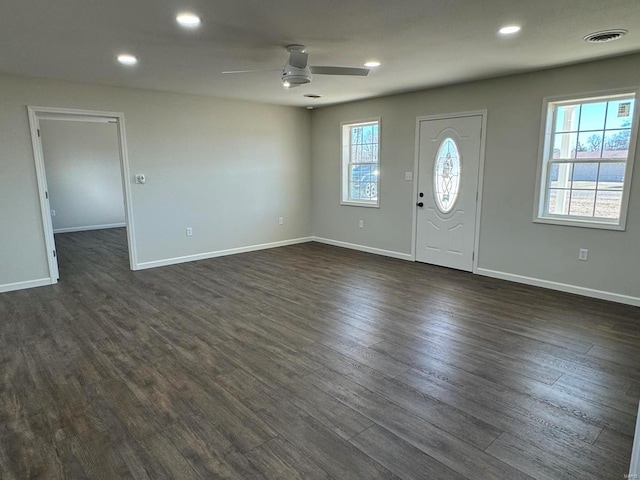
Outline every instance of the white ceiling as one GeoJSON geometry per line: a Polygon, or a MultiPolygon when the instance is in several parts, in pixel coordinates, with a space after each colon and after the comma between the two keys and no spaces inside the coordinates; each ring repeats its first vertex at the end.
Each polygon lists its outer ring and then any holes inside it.
{"type": "Polygon", "coordinates": [[[0,15],[0,71],[11,74],[68,79],[84,82],[242,99],[295,106],[324,105],[541,68],[640,51],[640,0],[224,0],[1,0],[0,15]],[[311,84],[289,90],[282,89],[279,71],[228,76],[220,73],[225,70],[280,69],[289,57],[283,47],[291,43],[306,44],[312,65],[361,66],[366,60],[375,59],[383,63],[367,77],[315,76],[311,84]],[[618,41],[596,45],[581,40],[587,33],[612,28],[628,29],[630,34],[618,41]],[[186,30],[175,24],[176,13],[189,10],[202,16],[203,24],[198,30],[186,30]],[[115,56],[123,51],[139,57],[139,65],[129,69],[116,63],[115,56]],[[523,25],[522,33],[510,38],[501,38],[496,32],[501,26],[513,23],[523,25]],[[310,101],[302,96],[306,93],[322,94],[322,99],[310,101]]]}

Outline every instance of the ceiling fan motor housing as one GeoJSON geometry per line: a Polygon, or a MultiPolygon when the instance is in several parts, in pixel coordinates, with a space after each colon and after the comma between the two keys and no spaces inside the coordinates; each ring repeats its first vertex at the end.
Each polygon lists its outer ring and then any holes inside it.
{"type": "Polygon", "coordinates": [[[283,71],[282,78],[283,82],[287,82],[291,85],[300,85],[305,84],[311,82],[312,76],[309,67],[301,68],[297,67],[287,64],[283,71]]]}

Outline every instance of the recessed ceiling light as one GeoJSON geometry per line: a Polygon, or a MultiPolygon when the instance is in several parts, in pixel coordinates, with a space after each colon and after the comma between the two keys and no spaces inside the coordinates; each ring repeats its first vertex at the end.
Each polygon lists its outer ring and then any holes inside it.
{"type": "Polygon", "coordinates": [[[308,110],[312,110],[315,108],[312,106],[307,106],[306,109],[308,110]]]}
{"type": "Polygon", "coordinates": [[[365,63],[364,64],[365,67],[374,68],[379,66],[382,64],[378,61],[369,61],[365,63]]]}
{"type": "Polygon", "coordinates": [[[200,25],[201,21],[200,17],[192,13],[183,13],[176,16],[176,21],[182,26],[189,28],[194,28],[200,25]]]}
{"type": "Polygon", "coordinates": [[[129,66],[135,65],[139,62],[135,56],[128,54],[120,54],[122,55],[118,55],[117,59],[119,63],[129,66]]]}
{"type": "Polygon", "coordinates": [[[517,33],[521,30],[521,27],[517,25],[509,25],[511,26],[507,26],[500,28],[499,33],[503,35],[511,35],[517,33]]]}

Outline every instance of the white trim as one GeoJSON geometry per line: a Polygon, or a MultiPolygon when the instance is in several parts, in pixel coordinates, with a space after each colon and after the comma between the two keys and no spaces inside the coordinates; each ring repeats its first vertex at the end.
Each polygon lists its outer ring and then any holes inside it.
{"type": "Polygon", "coordinates": [[[46,195],[47,189],[46,174],[41,139],[39,135],[40,128],[39,119],[75,121],[90,121],[115,123],[117,130],[124,204],[125,210],[125,225],[127,229],[127,234],[130,268],[135,271],[137,264],[137,253],[134,223],[128,155],[124,114],[117,112],[97,111],[51,107],[27,106],[40,200],[41,211],[50,278],[52,284],[57,283],[58,277],[58,270],[57,259],[54,255],[55,245],[54,234],[50,212],[49,200],[46,195]]]}
{"type": "Polygon", "coordinates": [[[480,155],[478,173],[476,212],[474,238],[474,250],[472,270],[473,273],[478,273],[481,215],[483,192],[483,185],[486,145],[487,118],[488,112],[486,109],[473,111],[425,116],[416,117],[415,148],[413,177],[412,218],[412,232],[411,255],[413,261],[416,261],[417,213],[416,203],[418,198],[418,176],[420,137],[420,123],[423,121],[428,121],[459,118],[481,116],[480,155]]]}
{"type": "Polygon", "coordinates": [[[53,229],[53,234],[64,233],[68,233],[84,231],[99,230],[106,229],[119,228],[126,227],[126,223],[119,223],[115,224],[110,224],[98,225],[75,227],[53,229]]]}
{"type": "Polygon", "coordinates": [[[52,282],[50,278],[42,278],[40,279],[32,280],[0,285],[0,293],[8,292],[18,290],[33,288],[51,285],[57,282],[52,282]]]}
{"type": "Polygon", "coordinates": [[[376,248],[363,245],[356,244],[314,236],[315,237],[311,237],[312,241],[329,245],[375,254],[400,259],[410,261],[414,261],[414,257],[410,254],[376,248]]]}
{"type": "Polygon", "coordinates": [[[250,252],[309,242],[313,241],[313,237],[303,237],[301,238],[293,239],[260,244],[234,248],[204,253],[171,258],[141,263],[137,264],[135,270],[140,270],[153,268],[189,262],[208,259],[217,257],[237,254],[250,252]]]}
{"type": "Polygon", "coordinates": [[[482,268],[478,268],[476,273],[485,276],[509,281],[534,286],[575,294],[583,296],[615,302],[640,307],[640,297],[636,297],[584,287],[541,279],[514,274],[482,268]]]}
{"type": "Polygon", "coordinates": [[[640,409],[639,411],[636,426],[634,440],[630,465],[629,472],[629,479],[640,479],[640,409]]]}
{"type": "Polygon", "coordinates": [[[630,195],[633,169],[640,125],[640,109],[638,105],[640,101],[640,86],[632,87],[556,96],[544,97],[542,101],[542,108],[538,154],[535,184],[533,218],[534,223],[620,231],[625,231],[630,195]],[[626,166],[620,215],[618,222],[614,223],[587,218],[564,216],[560,218],[544,214],[544,207],[540,207],[547,190],[547,175],[543,176],[547,163],[553,134],[555,114],[550,115],[549,104],[560,104],[564,102],[589,103],[590,101],[603,100],[611,97],[622,96],[627,94],[634,95],[635,107],[631,127],[631,133],[626,166]]]}

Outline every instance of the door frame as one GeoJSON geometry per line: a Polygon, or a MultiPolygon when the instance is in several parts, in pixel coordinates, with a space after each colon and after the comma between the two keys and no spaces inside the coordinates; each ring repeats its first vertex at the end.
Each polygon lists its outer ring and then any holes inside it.
{"type": "Polygon", "coordinates": [[[131,196],[131,186],[129,180],[129,166],[124,114],[119,112],[111,112],[51,107],[27,106],[35,166],[46,252],[48,262],[50,283],[55,285],[58,281],[58,267],[52,221],[49,209],[48,189],[43,151],[40,133],[40,120],[52,120],[115,123],[117,129],[118,145],[123,196],[129,255],[130,270],[136,270],[137,262],[137,255],[131,196]]]}
{"type": "Polygon", "coordinates": [[[412,260],[416,263],[417,223],[417,210],[416,205],[418,192],[420,149],[420,124],[424,121],[453,119],[476,116],[481,116],[481,126],[477,192],[476,213],[474,235],[474,251],[472,273],[477,274],[479,255],[479,242],[484,170],[487,110],[480,110],[434,115],[416,117],[415,150],[414,166],[413,170],[412,223],[412,231],[411,254],[412,260]]]}

